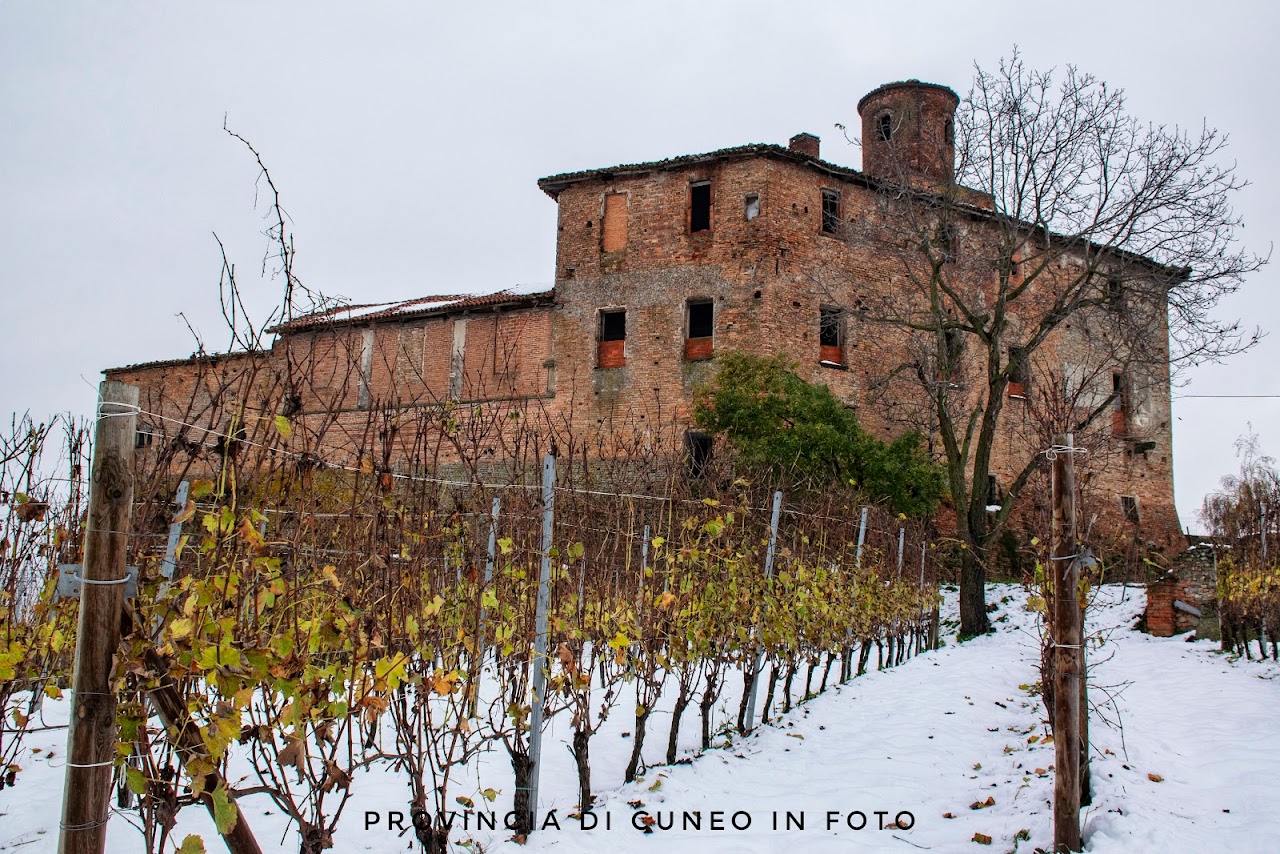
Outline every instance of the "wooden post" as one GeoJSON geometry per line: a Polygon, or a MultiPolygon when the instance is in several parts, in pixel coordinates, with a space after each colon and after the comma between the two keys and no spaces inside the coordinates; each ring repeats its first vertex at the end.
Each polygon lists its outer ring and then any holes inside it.
{"type": "MultiPolygon", "coordinates": [[[[781,490],[774,493],[769,536],[765,565],[765,577],[767,583],[772,577],[782,495],[781,490]]],[[[753,651],[752,671],[746,715],[744,719],[747,734],[753,729],[757,698],[757,688],[764,649],[753,651]]],[[[755,637],[758,642],[762,636],[761,626],[757,626],[755,637]]],[[[763,614],[760,621],[763,622],[763,614]]]]}
{"type": "Polygon", "coordinates": [[[100,386],[90,485],[90,494],[72,687],[72,705],[59,844],[59,854],[100,854],[104,852],[116,737],[116,699],[112,684],[112,667],[119,644],[126,569],[126,552],[133,497],[133,463],[139,388],[107,379],[100,386]]]}
{"type": "Polygon", "coordinates": [[[539,585],[536,604],[529,745],[531,765],[529,789],[530,830],[537,826],[536,820],[538,804],[543,714],[545,700],[547,672],[549,668],[548,651],[549,644],[548,621],[550,572],[550,555],[553,541],[555,457],[547,454],[543,462],[542,499],[543,513],[542,547],[539,585]]]}
{"type": "Polygon", "coordinates": [[[1081,613],[1078,603],[1078,549],[1075,514],[1074,487],[1073,434],[1054,436],[1052,495],[1051,565],[1054,584],[1052,638],[1054,645],[1053,658],[1055,666],[1053,724],[1055,743],[1054,848],[1057,853],[1081,851],[1080,810],[1080,693],[1082,637],[1081,613]]]}

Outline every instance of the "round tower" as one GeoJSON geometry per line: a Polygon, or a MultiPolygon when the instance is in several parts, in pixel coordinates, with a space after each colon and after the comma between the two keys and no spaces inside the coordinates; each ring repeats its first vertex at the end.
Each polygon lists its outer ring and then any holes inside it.
{"type": "Polygon", "coordinates": [[[947,86],[913,80],[884,84],[864,96],[857,106],[862,122],[862,171],[869,176],[899,182],[922,177],[932,182],[949,183],[954,179],[954,114],[960,98],[947,86]]]}

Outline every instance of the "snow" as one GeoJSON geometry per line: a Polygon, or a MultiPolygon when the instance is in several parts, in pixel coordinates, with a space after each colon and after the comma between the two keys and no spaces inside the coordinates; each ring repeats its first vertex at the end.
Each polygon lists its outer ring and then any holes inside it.
{"type": "MultiPolygon", "coordinates": [[[[455,841],[471,837],[487,851],[624,852],[791,851],[1024,851],[1051,847],[1052,746],[1039,743],[1047,732],[1041,698],[1026,689],[1037,681],[1038,637],[1021,588],[992,584],[987,598],[997,605],[994,634],[916,657],[894,669],[872,672],[819,696],[728,747],[708,751],[688,764],[649,767],[641,782],[621,784],[632,743],[632,699],[624,695],[591,745],[598,827],[584,831],[573,818],[576,796],[567,717],[552,717],[546,735],[540,815],[554,808],[561,828],[536,831],[522,849],[506,839],[510,832],[454,828],[455,841]],[[640,809],[673,828],[644,835],[630,824],[640,809]],[[887,826],[907,810],[915,823],[908,829],[878,829],[878,810],[887,826]],[[701,830],[680,828],[685,813],[701,815],[701,830]],[[787,813],[804,820],[804,829],[783,830],[787,813]],[[977,832],[992,837],[990,848],[971,841],[977,832]],[[969,805],[990,799],[994,805],[973,811],[969,805]]],[[[1132,630],[1145,602],[1141,589],[1107,586],[1099,592],[1087,629],[1106,643],[1090,649],[1094,804],[1081,812],[1088,852],[1203,851],[1262,852],[1280,850],[1279,768],[1280,665],[1224,657],[1210,641],[1150,637],[1132,630]]],[[[0,851],[54,852],[64,775],[65,730],[31,733],[18,786],[0,792],[0,851]]],[[[335,841],[335,851],[403,852],[411,839],[385,827],[386,810],[404,810],[408,787],[393,771],[380,767],[358,774],[335,841]],[[365,810],[382,812],[380,825],[364,830],[365,810]]],[[[490,786],[503,791],[493,806],[500,818],[509,807],[512,785],[506,756],[499,749],[472,762],[455,794],[490,786]]],[[[265,796],[240,801],[264,849],[296,850],[295,834],[265,796]]],[[[212,852],[221,849],[206,813],[193,807],[181,811],[177,836],[199,832],[212,852]]],[[[140,834],[118,814],[111,820],[108,851],[142,851],[140,834]]],[[[645,754],[655,763],[665,751],[669,714],[653,714],[645,754]]],[[[684,717],[681,744],[692,754],[699,728],[695,703],[684,717]]],[[[66,723],[66,702],[47,702],[45,724],[66,723]]],[[[718,725],[736,714],[737,698],[731,691],[718,707],[718,725]]],[[[955,613],[955,593],[949,592],[943,616],[955,613]]]]}

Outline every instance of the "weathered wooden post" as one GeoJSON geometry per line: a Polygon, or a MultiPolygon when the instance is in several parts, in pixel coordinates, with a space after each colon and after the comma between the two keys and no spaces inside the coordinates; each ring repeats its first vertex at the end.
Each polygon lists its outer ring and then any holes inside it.
{"type": "Polygon", "coordinates": [[[104,852],[116,737],[116,698],[111,683],[113,661],[119,646],[126,573],[126,552],[133,497],[133,463],[139,388],[107,379],[100,386],[90,482],[89,516],[86,536],[72,686],[72,707],[68,738],[68,754],[59,841],[59,854],[100,854],[104,852]]]}
{"type": "Polygon", "coordinates": [[[1074,455],[1073,434],[1056,435],[1051,455],[1053,461],[1051,559],[1054,588],[1052,622],[1054,674],[1053,726],[1055,743],[1054,846],[1056,852],[1081,851],[1081,837],[1079,815],[1081,797],[1080,774],[1080,693],[1082,638],[1081,611],[1078,602],[1078,553],[1074,493],[1074,455]]]}

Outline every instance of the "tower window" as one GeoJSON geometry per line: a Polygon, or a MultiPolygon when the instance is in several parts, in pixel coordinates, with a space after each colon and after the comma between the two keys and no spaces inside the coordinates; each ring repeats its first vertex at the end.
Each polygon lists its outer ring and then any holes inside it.
{"type": "Polygon", "coordinates": [[[750,221],[756,219],[760,213],[760,202],[758,194],[753,193],[745,196],[744,202],[745,214],[745,220],[750,221]]]}
{"type": "Polygon", "coordinates": [[[694,182],[690,187],[690,212],[689,229],[692,234],[711,230],[711,215],[712,189],[710,181],[694,182]]]}
{"type": "Polygon", "coordinates": [[[948,145],[954,145],[955,139],[954,126],[954,122],[952,118],[948,117],[944,123],[944,142],[948,145]]]}
{"type": "Polygon", "coordinates": [[[1116,436],[1124,436],[1128,434],[1128,399],[1125,374],[1121,372],[1112,372],[1112,434],[1116,436]]]}
{"type": "Polygon", "coordinates": [[[885,113],[878,118],[877,123],[879,138],[883,141],[891,141],[893,132],[893,123],[891,114],[885,113]]]}
{"type": "Polygon", "coordinates": [[[822,219],[821,230],[825,233],[833,234],[837,233],[841,219],[840,206],[841,197],[838,190],[824,188],[821,192],[822,210],[822,219]]]}
{"type": "Polygon", "coordinates": [[[1138,504],[1138,500],[1136,496],[1120,496],[1121,506],[1125,522],[1136,524],[1140,523],[1140,516],[1138,504]]]}
{"type": "Polygon", "coordinates": [[[685,349],[685,358],[689,360],[700,360],[712,358],[714,305],[710,299],[690,300],[687,304],[687,317],[685,349]]]}
{"type": "Polygon", "coordinates": [[[1009,347],[1009,372],[1008,393],[1009,397],[1025,398],[1026,392],[1028,369],[1024,348],[1014,347],[1009,347]]]}
{"type": "Polygon", "coordinates": [[[601,368],[615,368],[625,366],[626,310],[601,310],[600,315],[600,323],[597,366],[601,368]]]}
{"type": "Polygon", "coordinates": [[[834,307],[821,307],[819,328],[820,360],[823,364],[836,365],[845,366],[844,337],[844,318],[842,309],[834,307]]]}

